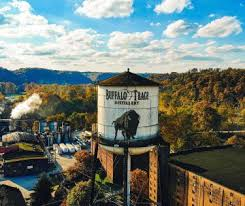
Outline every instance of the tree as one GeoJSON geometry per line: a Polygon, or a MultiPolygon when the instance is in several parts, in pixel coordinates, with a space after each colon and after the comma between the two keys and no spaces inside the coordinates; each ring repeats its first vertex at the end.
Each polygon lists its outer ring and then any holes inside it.
{"type": "Polygon", "coordinates": [[[197,131],[199,130],[203,131],[218,130],[219,130],[221,123],[221,119],[222,121],[221,115],[215,110],[217,109],[212,108],[207,102],[203,101],[203,102],[196,103],[194,106],[193,111],[194,126],[195,126],[197,131]]]}
{"type": "Polygon", "coordinates": [[[144,171],[139,169],[136,169],[131,172],[131,175],[130,184],[132,195],[132,201],[133,201],[135,205],[140,205],[136,203],[143,202],[147,202],[146,199],[148,199],[149,187],[149,180],[147,172],[144,171]]]}
{"type": "Polygon", "coordinates": [[[239,137],[235,135],[233,136],[232,136],[226,140],[225,144],[226,144],[230,145],[228,144],[237,145],[245,146],[245,140],[243,138],[239,138],[239,137]]]}
{"type": "Polygon", "coordinates": [[[75,182],[88,180],[88,179],[84,174],[83,168],[80,163],[76,163],[75,165],[68,168],[65,173],[66,179],[71,182],[75,182]]]}
{"type": "Polygon", "coordinates": [[[193,133],[192,116],[187,112],[189,111],[176,111],[174,114],[170,113],[171,114],[160,113],[160,130],[161,134],[165,141],[169,143],[172,151],[174,152],[179,150],[192,148],[195,144],[195,139],[192,134],[193,133]]]}
{"type": "Polygon", "coordinates": [[[0,102],[4,100],[5,98],[5,97],[0,91],[0,102]]]}
{"type": "Polygon", "coordinates": [[[63,113],[59,113],[57,114],[48,116],[47,119],[48,123],[50,121],[65,121],[65,114],[63,113]]]}
{"type": "Polygon", "coordinates": [[[68,193],[66,202],[67,206],[85,206],[89,205],[90,195],[90,185],[91,183],[89,181],[85,182],[81,181],[83,182],[79,182],[76,186],[72,188],[70,192],[68,193]]]}
{"type": "Polygon", "coordinates": [[[76,152],[74,156],[77,162],[79,162],[83,166],[90,169],[92,166],[93,158],[92,154],[85,150],[79,150],[81,151],[76,152]]]}
{"type": "Polygon", "coordinates": [[[52,196],[51,197],[52,189],[52,185],[50,180],[47,176],[46,174],[42,174],[37,183],[35,187],[34,186],[34,191],[31,195],[31,206],[39,206],[45,204],[46,204],[51,200],[52,196]]]}
{"type": "Polygon", "coordinates": [[[67,194],[67,190],[63,184],[60,184],[56,189],[54,193],[54,201],[59,201],[64,200],[61,205],[64,203],[64,206],[66,206],[65,201],[67,194]]]}
{"type": "Polygon", "coordinates": [[[83,128],[85,125],[85,121],[86,113],[82,113],[74,112],[68,117],[68,121],[72,124],[71,125],[74,130],[83,128]]]}
{"type": "MultiPolygon", "coordinates": [[[[89,200],[90,202],[91,188],[91,181],[81,181],[75,186],[71,189],[67,196],[66,203],[67,206],[86,206],[90,205],[89,200]]],[[[104,198],[104,194],[97,184],[95,184],[95,192],[94,194],[96,199],[100,199],[104,198]]],[[[103,202],[101,202],[93,205],[101,206],[106,205],[104,206],[108,205],[103,202]]]]}
{"type": "Polygon", "coordinates": [[[88,152],[84,150],[82,150],[77,152],[76,152],[74,156],[76,160],[76,161],[75,165],[69,168],[68,169],[65,173],[66,177],[67,180],[71,182],[86,181],[90,179],[91,171],[93,160],[93,156],[88,152]]]}

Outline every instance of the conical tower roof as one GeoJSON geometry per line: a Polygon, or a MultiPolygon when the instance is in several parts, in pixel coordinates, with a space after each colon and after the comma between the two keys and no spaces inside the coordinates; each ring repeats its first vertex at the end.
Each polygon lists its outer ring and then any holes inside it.
{"type": "Polygon", "coordinates": [[[99,82],[98,85],[101,86],[159,86],[159,84],[153,81],[136,74],[133,73],[129,71],[129,68],[128,71],[122,73],[118,75],[114,76],[110,78],[99,82]]]}

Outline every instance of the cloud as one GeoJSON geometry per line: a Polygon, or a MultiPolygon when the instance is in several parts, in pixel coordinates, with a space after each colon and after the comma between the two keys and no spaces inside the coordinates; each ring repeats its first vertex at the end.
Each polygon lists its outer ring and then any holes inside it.
{"type": "Polygon", "coordinates": [[[0,10],[0,15],[2,20],[0,26],[0,37],[11,38],[21,38],[25,37],[25,38],[29,37],[29,38],[38,36],[47,38],[64,34],[65,31],[63,25],[49,24],[48,20],[42,16],[34,14],[32,9],[29,3],[25,1],[14,0],[6,6],[0,10]]]}
{"type": "Polygon", "coordinates": [[[238,34],[242,32],[241,22],[234,16],[225,16],[219,19],[216,19],[206,25],[199,28],[196,34],[195,33],[195,37],[226,37],[232,34],[238,34]]]}
{"type": "Polygon", "coordinates": [[[208,17],[211,18],[215,17],[216,15],[212,13],[213,14],[209,14],[208,17]]]}
{"type": "Polygon", "coordinates": [[[192,28],[192,26],[188,24],[183,20],[178,20],[168,25],[167,27],[163,32],[164,35],[170,38],[174,38],[179,36],[180,35],[187,35],[191,32],[192,28]]]}
{"type": "Polygon", "coordinates": [[[183,56],[182,58],[183,60],[192,61],[218,61],[216,62],[220,61],[223,61],[223,59],[218,57],[209,56],[197,55],[186,55],[188,56],[183,56]]]}
{"type": "Polygon", "coordinates": [[[102,18],[121,17],[126,17],[130,16],[131,13],[133,13],[133,0],[86,0],[82,2],[82,4],[75,11],[75,13],[82,16],[84,15],[91,18],[95,18],[99,19],[102,18]]]}
{"type": "Polygon", "coordinates": [[[166,14],[177,12],[175,13],[179,13],[181,12],[186,8],[192,8],[192,5],[190,0],[163,0],[162,3],[159,4],[155,7],[154,11],[158,14],[163,13],[168,13],[166,14]]]}
{"type": "Polygon", "coordinates": [[[153,23],[155,22],[151,22],[150,25],[150,26],[154,27],[158,27],[162,25],[161,24],[160,22],[153,23]]]}
{"type": "Polygon", "coordinates": [[[108,47],[111,49],[125,49],[136,48],[140,48],[144,47],[148,44],[151,39],[154,33],[147,31],[143,32],[128,33],[118,32],[113,32],[110,34],[110,38],[108,43],[108,47]]]}
{"type": "Polygon", "coordinates": [[[207,47],[205,51],[210,54],[226,53],[226,54],[230,53],[234,53],[245,52],[245,46],[236,46],[229,44],[230,45],[226,45],[220,46],[219,47],[213,46],[207,47]]]}
{"type": "Polygon", "coordinates": [[[173,43],[172,41],[164,40],[153,40],[149,42],[149,44],[142,49],[145,52],[154,52],[158,53],[159,51],[159,53],[166,50],[171,49],[172,45],[173,47],[173,43]]]}

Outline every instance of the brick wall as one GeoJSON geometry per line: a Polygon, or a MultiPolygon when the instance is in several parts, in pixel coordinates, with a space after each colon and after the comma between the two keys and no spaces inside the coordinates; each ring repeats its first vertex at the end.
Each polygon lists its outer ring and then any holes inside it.
{"type": "Polygon", "coordinates": [[[200,176],[192,172],[183,169],[173,164],[169,164],[170,175],[169,184],[169,205],[172,206],[245,206],[245,196],[238,192],[232,190],[221,185],[206,178],[200,176]]]}
{"type": "Polygon", "coordinates": [[[158,200],[158,153],[156,148],[149,152],[149,198],[152,202],[156,203],[158,200]]]}
{"type": "Polygon", "coordinates": [[[98,157],[102,165],[102,166],[105,170],[107,174],[107,178],[112,182],[113,182],[114,175],[114,171],[113,167],[114,163],[114,155],[111,153],[103,149],[99,146],[98,151],[98,157]]]}

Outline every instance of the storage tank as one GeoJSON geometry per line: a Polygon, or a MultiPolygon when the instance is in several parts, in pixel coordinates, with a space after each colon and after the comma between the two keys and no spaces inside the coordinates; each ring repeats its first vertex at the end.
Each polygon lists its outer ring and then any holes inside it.
{"type": "Polygon", "coordinates": [[[52,132],[57,132],[58,127],[58,123],[54,121],[53,121],[49,123],[49,130],[52,132]]]}
{"type": "Polygon", "coordinates": [[[47,124],[48,123],[44,121],[40,121],[39,124],[39,132],[42,133],[46,131],[47,124]]]}
{"type": "Polygon", "coordinates": [[[64,143],[61,143],[59,146],[62,152],[62,153],[67,154],[65,153],[69,153],[69,151],[67,147],[64,143]]]}
{"type": "MultiPolygon", "coordinates": [[[[101,144],[108,150],[115,153],[120,153],[120,148],[127,142],[130,148],[134,148],[134,153],[137,153],[137,148],[140,147],[140,153],[148,152],[149,146],[155,144],[159,139],[158,114],[158,110],[159,84],[136,74],[132,73],[128,70],[128,71],[103,81],[98,84],[98,115],[97,119],[98,135],[100,136],[101,144]],[[141,147],[146,147],[145,149],[141,147]]],[[[133,153],[133,149],[131,149],[131,153],[133,153]]]]}

